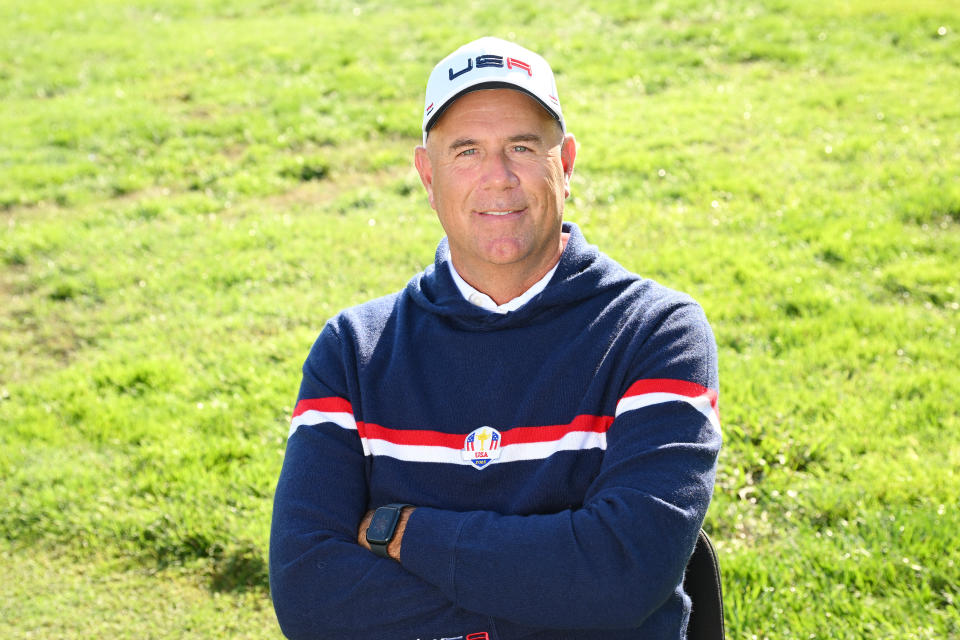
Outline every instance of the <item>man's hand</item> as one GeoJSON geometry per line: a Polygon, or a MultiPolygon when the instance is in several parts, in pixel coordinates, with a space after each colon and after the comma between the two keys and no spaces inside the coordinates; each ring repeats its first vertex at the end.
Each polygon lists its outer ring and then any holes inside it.
{"type": "MultiPolygon", "coordinates": [[[[408,506],[402,509],[393,538],[387,545],[387,552],[390,557],[399,563],[400,557],[402,540],[408,519],[416,507],[408,506]]],[[[366,537],[366,533],[374,514],[374,510],[370,510],[365,514],[360,523],[358,531],[358,543],[365,548],[370,550],[370,546],[367,542],[366,537]]]]}

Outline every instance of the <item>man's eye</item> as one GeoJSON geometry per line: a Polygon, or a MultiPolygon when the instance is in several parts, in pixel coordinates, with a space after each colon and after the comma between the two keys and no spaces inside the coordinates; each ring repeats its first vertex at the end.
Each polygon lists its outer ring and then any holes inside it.
{"type": "Polygon", "coordinates": [[[477,150],[472,148],[470,149],[466,149],[460,152],[458,155],[464,156],[468,156],[473,155],[475,154],[477,150]]]}
{"type": "Polygon", "coordinates": [[[530,150],[529,148],[523,145],[516,145],[512,148],[514,152],[525,152],[530,150]]]}

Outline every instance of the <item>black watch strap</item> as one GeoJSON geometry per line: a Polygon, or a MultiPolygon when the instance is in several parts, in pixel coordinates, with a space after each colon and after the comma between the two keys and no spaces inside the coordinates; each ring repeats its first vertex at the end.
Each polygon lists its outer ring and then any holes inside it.
{"type": "Polygon", "coordinates": [[[403,508],[413,505],[402,503],[392,503],[378,508],[375,512],[366,533],[366,539],[372,551],[377,555],[383,558],[389,558],[388,545],[393,539],[403,508]]]}
{"type": "Polygon", "coordinates": [[[387,543],[373,542],[369,542],[370,548],[373,553],[379,557],[387,559],[391,559],[387,550],[389,542],[387,543]]]}

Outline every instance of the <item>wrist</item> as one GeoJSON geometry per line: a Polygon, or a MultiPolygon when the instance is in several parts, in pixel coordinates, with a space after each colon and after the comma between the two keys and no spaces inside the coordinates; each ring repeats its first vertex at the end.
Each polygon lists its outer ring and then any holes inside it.
{"type": "Polygon", "coordinates": [[[412,513],[416,508],[408,504],[402,508],[393,539],[390,542],[387,547],[387,552],[390,557],[400,563],[402,542],[407,524],[412,513]]]}
{"type": "Polygon", "coordinates": [[[387,558],[399,561],[401,556],[402,542],[407,523],[414,507],[407,504],[395,503],[383,506],[367,513],[360,525],[358,539],[359,543],[380,557],[387,558]]]}

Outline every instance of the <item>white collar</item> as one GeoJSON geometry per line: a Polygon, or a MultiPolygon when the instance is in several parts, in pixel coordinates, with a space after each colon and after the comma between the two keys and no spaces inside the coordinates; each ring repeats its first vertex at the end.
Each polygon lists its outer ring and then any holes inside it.
{"type": "Polygon", "coordinates": [[[453,279],[462,296],[469,302],[490,312],[501,314],[517,310],[538,294],[543,291],[559,266],[559,262],[537,282],[519,296],[512,299],[503,304],[499,305],[489,296],[473,287],[462,278],[454,266],[448,249],[446,258],[453,279]]]}

